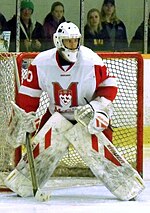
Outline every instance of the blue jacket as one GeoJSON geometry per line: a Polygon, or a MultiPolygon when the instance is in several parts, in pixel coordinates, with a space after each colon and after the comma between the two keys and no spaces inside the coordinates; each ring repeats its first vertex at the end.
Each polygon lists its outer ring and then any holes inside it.
{"type": "Polygon", "coordinates": [[[119,23],[115,22],[112,24],[113,23],[102,22],[102,26],[105,31],[107,31],[109,39],[109,51],[128,51],[128,42],[127,37],[126,28],[123,22],[121,20],[119,23]]]}
{"type": "MultiPolygon", "coordinates": [[[[140,26],[137,29],[135,33],[135,34],[131,40],[130,45],[130,51],[138,51],[142,53],[144,52],[144,22],[142,22],[140,26]]],[[[147,52],[150,53],[150,25],[148,28],[148,48],[147,52]]]]}
{"type": "Polygon", "coordinates": [[[93,33],[92,31],[91,33],[89,26],[87,25],[85,25],[84,30],[84,45],[88,47],[94,51],[105,51],[109,50],[110,43],[109,38],[109,36],[106,30],[102,29],[98,32],[93,33]]]}

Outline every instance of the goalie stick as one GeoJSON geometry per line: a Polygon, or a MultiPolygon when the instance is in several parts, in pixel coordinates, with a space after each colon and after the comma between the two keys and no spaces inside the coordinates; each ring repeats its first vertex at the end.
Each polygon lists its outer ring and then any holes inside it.
{"type": "Polygon", "coordinates": [[[27,154],[29,166],[31,176],[31,180],[32,184],[33,194],[36,199],[40,201],[48,201],[50,199],[50,195],[43,192],[41,192],[40,188],[39,190],[38,183],[36,173],[34,162],[34,158],[31,144],[31,137],[30,133],[27,132],[26,135],[26,144],[27,154]]]}
{"type": "Polygon", "coordinates": [[[30,171],[32,183],[33,193],[34,197],[35,196],[38,189],[38,184],[35,170],[34,159],[31,145],[30,140],[30,133],[27,132],[26,135],[26,144],[27,154],[30,171]]]}

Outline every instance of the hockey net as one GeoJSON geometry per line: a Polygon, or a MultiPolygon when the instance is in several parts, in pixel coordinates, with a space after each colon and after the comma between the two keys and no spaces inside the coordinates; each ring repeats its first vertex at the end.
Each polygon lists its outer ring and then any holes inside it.
{"type": "MultiPolygon", "coordinates": [[[[119,89],[117,97],[113,104],[114,109],[112,121],[113,130],[112,137],[112,142],[131,165],[142,175],[143,167],[142,169],[143,157],[143,146],[142,148],[143,140],[143,60],[141,55],[137,53],[97,53],[102,57],[110,72],[118,78],[118,83],[119,89]]],[[[13,149],[8,142],[7,128],[11,113],[11,108],[10,101],[15,101],[17,93],[17,86],[18,82],[15,80],[19,78],[23,80],[27,74],[27,68],[30,63],[37,54],[38,53],[23,53],[19,54],[11,53],[0,53],[0,191],[5,190],[3,180],[15,167],[24,151],[24,148],[13,149]]],[[[60,162],[53,175],[56,176],[88,176],[92,177],[93,175],[90,170],[83,161],[74,148],[70,145],[67,153],[60,162]]],[[[42,93],[40,106],[37,112],[40,117],[43,114],[47,108],[49,101],[46,93],[42,93]]]]}

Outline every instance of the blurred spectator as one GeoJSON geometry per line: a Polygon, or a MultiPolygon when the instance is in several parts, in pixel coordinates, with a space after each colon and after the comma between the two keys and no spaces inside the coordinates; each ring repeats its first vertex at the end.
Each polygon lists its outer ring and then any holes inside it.
{"type": "MultiPolygon", "coordinates": [[[[43,27],[39,22],[35,21],[31,18],[32,15],[34,10],[34,6],[31,0],[22,0],[21,2],[20,21],[20,50],[21,52],[25,52],[42,51],[43,49],[42,43],[44,39],[44,32],[43,27]]],[[[16,51],[16,23],[17,19],[15,14],[12,19],[8,21],[8,26],[11,32],[11,36],[10,51],[12,52],[16,51]]]]}
{"type": "Polygon", "coordinates": [[[64,5],[60,2],[56,1],[58,2],[54,2],[51,7],[51,11],[47,14],[44,20],[44,23],[43,24],[46,41],[45,49],[50,49],[50,48],[54,47],[53,40],[53,35],[56,31],[57,28],[59,24],[65,21],[64,12],[64,5]]]}
{"type": "MultiPolygon", "coordinates": [[[[131,40],[130,45],[130,51],[138,51],[142,53],[144,53],[144,20],[138,27],[135,33],[135,34],[131,40]]],[[[148,41],[147,48],[147,52],[150,53],[150,15],[149,13],[148,26],[148,41]]]]}
{"type": "Polygon", "coordinates": [[[92,8],[92,9],[88,11],[87,16],[87,22],[84,28],[84,45],[90,48],[94,51],[99,51],[108,50],[109,46],[110,48],[109,40],[109,36],[107,32],[107,30],[102,29],[101,21],[100,16],[100,11],[98,9],[94,8],[92,8]]]}
{"type": "Polygon", "coordinates": [[[103,29],[107,30],[109,37],[111,41],[110,51],[127,51],[128,49],[128,42],[127,37],[126,28],[123,22],[117,17],[116,12],[115,0],[104,0],[101,10],[101,17],[102,25],[103,29]]]}
{"type": "Polygon", "coordinates": [[[5,16],[1,13],[0,14],[0,35],[3,31],[8,30],[7,23],[5,16]]]}

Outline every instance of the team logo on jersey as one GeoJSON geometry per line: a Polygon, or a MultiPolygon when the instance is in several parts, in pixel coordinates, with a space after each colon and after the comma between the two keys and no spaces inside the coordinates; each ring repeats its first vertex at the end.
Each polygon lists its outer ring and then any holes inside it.
{"type": "Polygon", "coordinates": [[[70,110],[73,106],[74,107],[78,106],[77,93],[77,85],[78,83],[76,82],[72,82],[67,89],[62,88],[59,83],[55,82],[53,84],[54,91],[55,105],[56,106],[55,109],[57,111],[66,111],[70,110]]]}
{"type": "Polygon", "coordinates": [[[72,91],[70,90],[63,90],[63,89],[59,91],[60,104],[63,106],[64,105],[69,105],[67,104],[71,105],[72,95],[72,91]]]}

